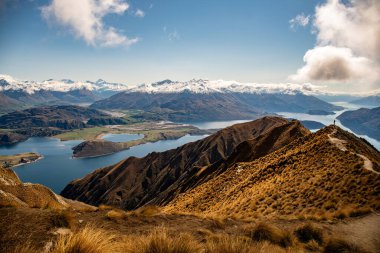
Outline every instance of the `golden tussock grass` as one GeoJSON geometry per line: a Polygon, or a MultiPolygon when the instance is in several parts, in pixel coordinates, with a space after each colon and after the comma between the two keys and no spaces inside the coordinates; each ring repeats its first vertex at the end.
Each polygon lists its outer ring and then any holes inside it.
{"type": "Polygon", "coordinates": [[[50,253],[111,253],[120,252],[120,244],[116,240],[116,236],[108,231],[97,229],[93,226],[87,226],[75,233],[60,235],[57,239],[53,244],[51,248],[47,250],[39,249],[34,247],[28,242],[23,245],[18,246],[9,252],[12,253],[39,253],[43,252],[50,253]]]}
{"type": "Polygon", "coordinates": [[[109,219],[114,220],[123,219],[127,217],[127,213],[125,211],[119,210],[113,209],[115,210],[111,210],[106,213],[106,217],[109,219]]]}
{"type": "Polygon", "coordinates": [[[156,206],[151,205],[149,206],[144,206],[137,209],[128,213],[131,215],[140,216],[148,216],[146,217],[157,215],[161,213],[161,209],[160,208],[156,206]]]}
{"type": "Polygon", "coordinates": [[[31,242],[27,242],[23,245],[19,245],[12,250],[8,250],[9,253],[35,253],[39,252],[54,253],[202,253],[267,253],[306,252],[311,251],[315,252],[336,253],[342,252],[349,253],[365,253],[365,251],[351,242],[335,238],[330,238],[326,243],[321,240],[323,232],[317,228],[307,224],[294,230],[299,240],[298,244],[291,236],[291,234],[277,227],[263,223],[259,223],[253,229],[250,237],[242,235],[233,235],[222,233],[216,234],[210,231],[203,231],[203,240],[198,239],[189,233],[172,231],[163,227],[155,227],[147,234],[130,235],[125,236],[108,231],[96,228],[92,225],[88,225],[81,229],[73,233],[62,235],[53,240],[50,249],[39,249],[32,246],[31,242]]]}
{"type": "Polygon", "coordinates": [[[107,205],[102,204],[98,206],[98,209],[102,211],[103,210],[112,210],[114,207],[107,205]]]}
{"type": "Polygon", "coordinates": [[[379,192],[380,186],[380,176],[364,168],[363,159],[354,154],[357,153],[363,154],[374,163],[380,159],[380,155],[370,150],[347,133],[340,131],[335,137],[347,141],[348,152],[342,151],[329,141],[327,134],[331,134],[331,128],[299,139],[289,145],[270,154],[250,162],[240,163],[232,166],[216,177],[182,194],[169,203],[163,210],[167,211],[174,210],[191,213],[200,213],[216,215],[234,216],[240,219],[262,217],[274,217],[301,216],[310,220],[327,220],[364,215],[372,210],[380,210],[379,192]],[[341,210],[352,204],[351,210],[346,213],[341,210]]]}
{"type": "Polygon", "coordinates": [[[129,253],[195,253],[199,253],[203,252],[201,245],[197,242],[195,238],[189,234],[183,233],[178,234],[173,236],[170,236],[167,229],[163,228],[155,228],[149,235],[145,236],[140,236],[135,238],[131,237],[124,241],[123,246],[124,252],[129,253]]]}
{"type": "Polygon", "coordinates": [[[52,216],[51,221],[53,226],[56,227],[72,228],[75,226],[76,222],[76,218],[74,214],[68,210],[64,210],[66,211],[60,211],[56,213],[52,216]]]}
{"type": "Polygon", "coordinates": [[[250,234],[252,240],[259,242],[267,241],[273,244],[278,245],[285,248],[293,246],[295,241],[293,235],[287,231],[282,230],[276,226],[261,222],[260,221],[253,229],[250,234]]]}
{"type": "Polygon", "coordinates": [[[252,244],[249,239],[250,238],[225,235],[219,235],[215,236],[215,235],[209,238],[206,243],[206,253],[248,253],[253,252],[252,249],[252,244]]]}

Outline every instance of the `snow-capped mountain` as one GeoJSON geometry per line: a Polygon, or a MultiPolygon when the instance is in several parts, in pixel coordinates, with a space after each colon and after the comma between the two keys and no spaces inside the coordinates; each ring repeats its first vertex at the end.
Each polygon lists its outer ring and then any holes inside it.
{"type": "Polygon", "coordinates": [[[192,80],[183,82],[179,81],[165,80],[158,82],[133,86],[126,89],[127,92],[157,93],[179,93],[183,92],[196,93],[244,93],[267,94],[281,93],[284,94],[294,94],[298,93],[309,94],[315,94],[319,92],[318,87],[311,84],[293,84],[291,83],[275,84],[240,83],[235,81],[215,80],[193,79],[192,80]]]}
{"type": "Polygon", "coordinates": [[[98,93],[108,91],[119,92],[127,89],[127,85],[118,83],[110,83],[100,79],[94,82],[90,81],[80,82],[67,79],[58,80],[50,79],[41,82],[25,80],[18,80],[8,75],[0,75],[0,91],[21,91],[25,92],[29,94],[33,94],[38,91],[45,90],[43,91],[48,91],[67,92],[77,90],[83,90],[94,91],[98,93]]]}

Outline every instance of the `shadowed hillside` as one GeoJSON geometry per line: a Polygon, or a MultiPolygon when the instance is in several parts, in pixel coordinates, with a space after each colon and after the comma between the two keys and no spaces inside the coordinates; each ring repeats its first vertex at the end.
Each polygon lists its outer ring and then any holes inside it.
{"type": "MultiPolygon", "coordinates": [[[[97,170],[82,179],[73,181],[62,191],[62,195],[71,198],[94,204],[104,203],[128,209],[132,209],[148,203],[166,203],[177,194],[187,188],[190,181],[196,182],[201,180],[197,175],[207,166],[224,159],[231,155],[239,144],[247,140],[253,139],[265,134],[275,128],[282,126],[290,127],[294,125],[301,129],[295,130],[293,135],[284,134],[285,138],[278,141],[272,140],[268,144],[260,143],[262,136],[258,140],[258,144],[267,148],[255,153],[252,158],[264,155],[300,136],[304,135],[309,132],[297,123],[290,123],[285,119],[274,117],[265,117],[255,121],[236,125],[224,129],[202,140],[184,145],[176,149],[160,153],[154,152],[143,158],[131,157],[115,165],[97,170]]],[[[275,138],[274,134],[271,138],[275,138]]]]}

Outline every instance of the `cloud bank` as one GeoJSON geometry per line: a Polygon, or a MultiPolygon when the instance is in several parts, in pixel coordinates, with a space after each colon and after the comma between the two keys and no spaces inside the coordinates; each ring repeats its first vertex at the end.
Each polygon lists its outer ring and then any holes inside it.
{"type": "Polygon", "coordinates": [[[67,27],[78,37],[84,39],[87,44],[95,46],[113,47],[114,46],[129,46],[137,42],[139,38],[134,38],[130,39],[119,30],[114,27],[106,25],[103,20],[104,17],[109,14],[116,14],[121,15],[129,8],[129,4],[123,0],[52,0],[51,5],[43,6],[41,9],[42,16],[49,22],[53,21],[63,26],[67,27]]]}
{"type": "Polygon", "coordinates": [[[317,42],[315,48],[308,50],[305,54],[303,59],[305,63],[303,67],[299,69],[295,75],[290,76],[290,79],[300,82],[308,82],[312,81],[327,82],[334,81],[352,83],[352,82],[373,83],[380,81],[380,1],[376,0],[350,0],[346,4],[338,0],[329,0],[324,4],[316,7],[315,16],[313,24],[314,30],[317,36],[317,42]]]}

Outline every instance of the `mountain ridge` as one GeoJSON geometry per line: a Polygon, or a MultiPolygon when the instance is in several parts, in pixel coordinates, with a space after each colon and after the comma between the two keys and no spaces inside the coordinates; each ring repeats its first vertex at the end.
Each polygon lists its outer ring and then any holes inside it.
{"type": "MultiPolygon", "coordinates": [[[[143,158],[139,158],[131,157],[124,160],[115,165],[99,169],[88,175],[82,179],[75,180],[65,187],[61,194],[67,197],[72,197],[78,200],[95,204],[105,203],[118,206],[127,209],[132,209],[143,205],[149,202],[160,203],[166,203],[171,197],[175,191],[180,190],[182,181],[190,181],[184,177],[191,178],[204,167],[225,159],[233,153],[235,149],[241,142],[257,137],[273,128],[284,125],[291,124],[287,120],[276,117],[264,117],[264,118],[250,122],[235,125],[224,129],[202,140],[195,142],[186,144],[179,148],[160,153],[154,152],[143,158]]],[[[301,135],[310,132],[302,127],[301,135]]],[[[301,128],[300,123],[292,122],[299,128],[301,128]]],[[[289,138],[287,142],[295,138],[295,135],[289,138]]]]}

